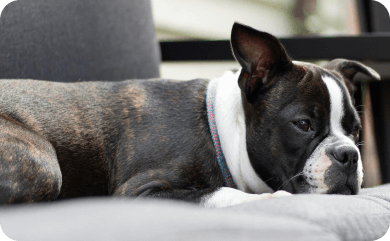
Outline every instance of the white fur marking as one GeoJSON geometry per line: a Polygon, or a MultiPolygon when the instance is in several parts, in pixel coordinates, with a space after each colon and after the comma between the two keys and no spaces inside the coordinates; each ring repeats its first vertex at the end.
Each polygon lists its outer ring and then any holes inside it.
{"type": "Polygon", "coordinates": [[[304,168],[303,172],[310,187],[308,191],[310,193],[325,193],[330,189],[325,183],[325,172],[332,164],[331,160],[326,156],[324,150],[332,144],[334,138],[328,137],[321,142],[313,152],[306,162],[304,168]]]}
{"type": "Polygon", "coordinates": [[[278,191],[274,193],[254,194],[249,194],[233,188],[226,187],[222,187],[215,192],[209,195],[202,200],[201,205],[208,208],[218,208],[235,205],[253,201],[260,200],[270,199],[278,197],[290,196],[293,195],[285,191],[278,191]]]}
{"type": "Polygon", "coordinates": [[[273,191],[255,172],[250,162],[247,151],[246,142],[246,131],[244,110],[243,109],[241,95],[241,90],[238,85],[238,79],[240,72],[234,73],[228,71],[220,78],[212,81],[218,81],[216,89],[215,106],[215,117],[218,134],[220,139],[221,145],[226,161],[228,167],[232,175],[233,179],[239,190],[247,192],[260,193],[271,192],[273,191]]]}
{"type": "MultiPolygon", "coordinates": [[[[327,87],[330,98],[330,133],[316,148],[306,162],[303,172],[310,186],[309,193],[326,193],[329,189],[328,185],[325,182],[325,173],[332,164],[332,160],[326,155],[325,150],[337,142],[339,147],[346,146],[354,148],[358,153],[358,165],[357,169],[359,189],[363,179],[362,165],[359,150],[353,141],[345,135],[341,122],[345,112],[343,104],[344,99],[342,90],[336,82],[336,80],[329,76],[323,76],[323,80],[327,87]]],[[[351,106],[351,101],[348,94],[347,101],[351,106]]]]}
{"type": "Polygon", "coordinates": [[[353,141],[345,136],[344,132],[341,126],[341,121],[345,111],[344,109],[343,102],[343,95],[341,90],[339,86],[334,79],[328,76],[323,76],[323,80],[326,85],[327,86],[330,97],[331,110],[330,117],[330,124],[331,134],[335,135],[335,136],[339,137],[348,142],[350,142],[354,145],[353,141]]]}
{"type": "Polygon", "coordinates": [[[325,183],[325,175],[324,175],[326,171],[332,164],[332,162],[326,154],[324,150],[325,149],[323,149],[319,158],[318,159],[314,159],[315,161],[311,170],[310,177],[313,179],[309,179],[309,183],[313,186],[317,186],[310,191],[310,192],[321,193],[326,193],[329,189],[329,188],[325,183]]]}
{"type": "MultiPolygon", "coordinates": [[[[343,97],[342,90],[333,78],[329,76],[323,76],[323,80],[327,87],[330,96],[331,110],[331,118],[330,129],[331,133],[335,136],[340,140],[345,143],[345,145],[352,147],[357,151],[358,155],[358,166],[357,170],[358,180],[358,185],[360,189],[363,179],[363,174],[361,156],[358,148],[352,140],[346,136],[342,128],[341,123],[345,110],[343,104],[343,97]]],[[[347,96],[347,101],[351,106],[351,100],[349,96],[347,96]]]]}

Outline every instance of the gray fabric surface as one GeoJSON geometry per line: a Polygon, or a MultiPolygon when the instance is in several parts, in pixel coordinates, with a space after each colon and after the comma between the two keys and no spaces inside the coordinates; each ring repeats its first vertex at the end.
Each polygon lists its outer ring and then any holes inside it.
{"type": "Polygon", "coordinates": [[[159,76],[160,50],[155,35],[155,31],[149,1],[129,0],[65,0],[17,0],[5,7],[0,19],[0,78],[27,78],[57,81],[110,80],[119,80],[137,78],[154,78],[159,76]]]}
{"type": "Polygon", "coordinates": [[[364,189],[360,194],[355,196],[335,195],[294,195],[294,197],[283,199],[266,200],[260,205],[257,203],[250,203],[228,208],[229,210],[233,210],[240,213],[245,212],[264,214],[280,215],[307,221],[321,227],[325,230],[335,234],[343,240],[374,240],[382,237],[388,229],[390,221],[390,184],[374,188],[364,189]]]}
{"type": "Polygon", "coordinates": [[[363,190],[361,194],[356,196],[326,195],[299,195],[255,202],[219,209],[207,209],[184,203],[158,200],[122,199],[105,198],[89,199],[83,199],[46,204],[40,204],[4,207],[0,209],[0,224],[7,235],[18,241],[31,240],[170,240],[346,240],[374,240],[383,236],[388,229],[390,218],[390,184],[363,190]]]}

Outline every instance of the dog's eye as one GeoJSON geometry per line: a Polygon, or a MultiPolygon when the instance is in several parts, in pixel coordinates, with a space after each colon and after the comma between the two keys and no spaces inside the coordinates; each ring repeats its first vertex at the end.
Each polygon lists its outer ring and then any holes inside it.
{"type": "Polygon", "coordinates": [[[307,132],[308,130],[309,132],[310,126],[310,122],[307,120],[300,120],[296,122],[295,123],[296,127],[303,131],[307,132]]]}

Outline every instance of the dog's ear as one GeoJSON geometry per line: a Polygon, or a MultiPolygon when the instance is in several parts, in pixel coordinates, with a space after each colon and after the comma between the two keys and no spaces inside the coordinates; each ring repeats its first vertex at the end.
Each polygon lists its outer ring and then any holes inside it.
{"type": "Polygon", "coordinates": [[[360,72],[368,76],[377,80],[381,79],[380,75],[374,70],[371,68],[357,61],[348,60],[344,59],[334,59],[326,64],[324,67],[326,69],[335,71],[341,74],[351,97],[354,101],[353,97],[356,90],[356,87],[354,82],[353,79],[356,74],[360,72]]]}
{"type": "Polygon", "coordinates": [[[278,39],[268,33],[259,31],[247,26],[238,23],[234,23],[231,35],[231,46],[235,57],[242,67],[242,70],[238,80],[239,86],[246,96],[247,100],[251,103],[255,100],[257,96],[271,86],[276,73],[279,73],[288,68],[292,63],[287,54],[284,48],[278,39]]]}

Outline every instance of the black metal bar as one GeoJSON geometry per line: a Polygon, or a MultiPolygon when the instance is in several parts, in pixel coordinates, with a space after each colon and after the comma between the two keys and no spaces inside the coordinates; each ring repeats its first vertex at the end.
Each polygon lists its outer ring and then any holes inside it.
{"type": "Polygon", "coordinates": [[[385,183],[390,183],[390,162],[389,164],[390,153],[389,149],[386,147],[390,146],[390,140],[388,136],[390,133],[390,129],[388,126],[390,115],[390,109],[386,107],[390,106],[390,97],[386,93],[390,90],[390,86],[388,82],[380,81],[382,82],[370,82],[370,87],[372,106],[372,111],[375,129],[375,134],[381,170],[382,182],[385,183]]]}
{"type": "Polygon", "coordinates": [[[361,32],[366,33],[372,32],[372,28],[371,9],[370,4],[371,0],[356,0],[358,10],[359,20],[361,28],[361,32]]]}
{"type": "MultiPolygon", "coordinates": [[[[320,37],[305,37],[283,38],[281,40],[287,51],[293,59],[326,59],[343,58],[359,60],[390,60],[390,48],[388,47],[390,42],[390,34],[367,34],[362,36],[320,37]]],[[[234,60],[230,48],[230,43],[225,39],[220,41],[191,41],[169,42],[160,42],[163,61],[189,61],[220,60],[234,60]]]]}
{"type": "Polygon", "coordinates": [[[190,61],[221,60],[232,60],[234,59],[230,49],[230,45],[229,41],[190,41],[160,42],[162,57],[162,61],[190,61]]]}
{"type": "MultiPolygon", "coordinates": [[[[357,110],[362,121],[363,117],[363,105],[362,90],[362,83],[359,84],[356,84],[357,89],[356,90],[354,94],[355,104],[357,110]]],[[[362,140],[362,134],[360,134],[359,137],[359,142],[363,141],[362,140]]],[[[362,147],[360,144],[358,147],[360,151],[362,151],[362,147]]]]}

